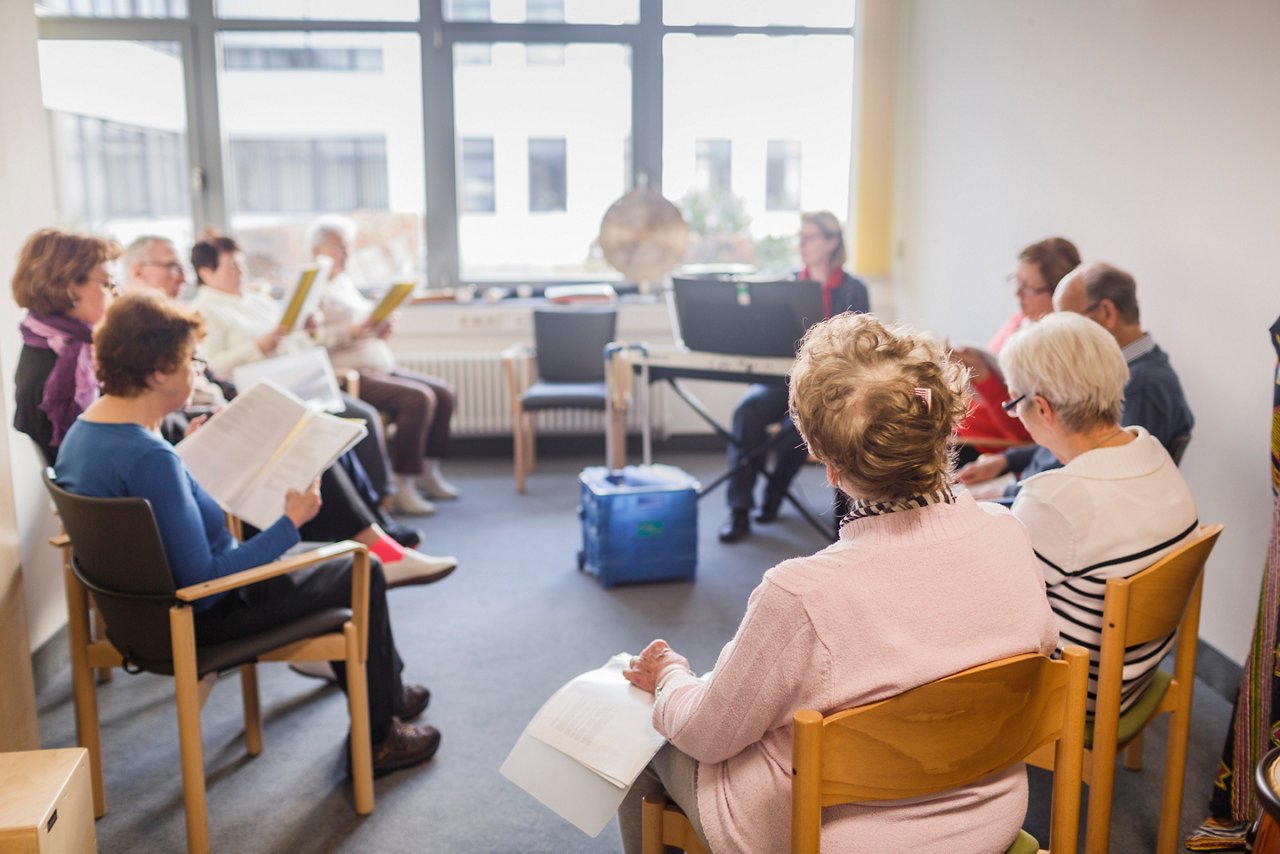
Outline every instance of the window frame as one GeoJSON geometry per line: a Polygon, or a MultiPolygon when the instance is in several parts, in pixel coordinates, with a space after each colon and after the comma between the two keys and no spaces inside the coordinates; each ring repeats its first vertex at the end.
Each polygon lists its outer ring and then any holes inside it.
{"type": "Polygon", "coordinates": [[[806,35],[847,36],[854,51],[854,27],[668,25],[663,22],[663,0],[639,0],[638,20],[625,24],[586,24],[555,22],[505,23],[445,20],[443,0],[420,0],[417,21],[236,19],[215,17],[215,0],[188,0],[188,18],[92,18],[41,14],[37,20],[39,39],[176,41],[181,45],[185,71],[188,155],[194,234],[208,227],[224,230],[228,227],[229,145],[223,138],[219,113],[219,71],[218,36],[225,31],[271,32],[410,33],[419,36],[422,76],[424,160],[426,180],[425,215],[428,284],[435,289],[462,285],[458,242],[460,149],[456,137],[454,106],[454,44],[520,42],[527,44],[609,43],[629,46],[632,61],[630,186],[662,186],[663,110],[663,40],[667,35],[724,36],[755,34],[770,36],[806,35]]]}

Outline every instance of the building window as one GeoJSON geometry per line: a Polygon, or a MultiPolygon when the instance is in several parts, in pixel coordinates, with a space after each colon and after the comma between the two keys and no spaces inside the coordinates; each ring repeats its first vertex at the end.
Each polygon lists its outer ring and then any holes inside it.
{"type": "Polygon", "coordinates": [[[59,209],[64,219],[84,223],[93,223],[122,218],[158,218],[180,216],[188,214],[189,200],[185,193],[185,138],[184,134],[81,115],[55,112],[51,114],[53,138],[58,159],[59,209]]]}
{"type": "Polygon", "coordinates": [[[565,0],[526,0],[526,21],[531,22],[563,22],[565,18],[565,0]]]}
{"type": "Polygon", "coordinates": [[[380,48],[328,48],[235,45],[228,45],[224,47],[224,68],[229,71],[274,70],[305,70],[383,72],[383,55],[380,48]]]}
{"type": "Polygon", "coordinates": [[[566,140],[562,138],[548,138],[540,139],[530,138],[529,143],[529,208],[531,212],[563,212],[567,210],[566,140]]]}
{"type": "Polygon", "coordinates": [[[469,137],[461,139],[461,150],[460,205],[462,213],[495,213],[495,198],[494,144],[492,137],[469,137]]]}
{"type": "Polygon", "coordinates": [[[278,213],[349,212],[355,210],[388,210],[387,155],[385,138],[271,139],[233,139],[231,143],[231,160],[234,165],[238,210],[243,213],[278,213]]]}
{"type": "Polygon", "coordinates": [[[800,210],[800,189],[801,143],[797,141],[769,140],[767,144],[766,177],[766,210],[789,211],[800,210]]]}
{"type": "Polygon", "coordinates": [[[715,194],[731,194],[731,172],[732,144],[730,140],[714,139],[698,139],[696,143],[695,165],[696,183],[699,189],[715,194]]]}

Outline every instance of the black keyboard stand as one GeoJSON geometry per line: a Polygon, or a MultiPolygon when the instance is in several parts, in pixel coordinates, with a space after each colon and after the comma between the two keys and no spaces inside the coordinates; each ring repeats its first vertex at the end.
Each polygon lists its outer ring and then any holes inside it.
{"type": "MultiPolygon", "coordinates": [[[[750,467],[758,475],[763,475],[772,482],[773,475],[764,468],[768,453],[780,444],[786,437],[787,431],[782,431],[754,448],[743,450],[729,430],[725,429],[696,397],[683,388],[677,376],[667,374],[665,369],[651,369],[651,379],[665,379],[676,394],[725,442],[744,451],[738,459],[737,466],[729,468],[709,483],[702,486],[698,493],[699,501],[730,479],[740,467],[750,467]]],[[[784,497],[813,528],[824,538],[831,538],[831,529],[798,500],[788,486],[782,490],[784,497]]],[[[715,377],[705,376],[709,380],[715,377]]]]}

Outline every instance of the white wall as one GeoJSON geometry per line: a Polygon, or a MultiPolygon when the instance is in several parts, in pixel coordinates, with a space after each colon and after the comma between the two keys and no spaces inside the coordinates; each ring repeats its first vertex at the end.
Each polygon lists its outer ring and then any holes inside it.
{"type": "Polygon", "coordinates": [[[12,379],[21,343],[17,326],[23,314],[12,301],[10,284],[17,256],[29,233],[56,222],[47,122],[42,104],[35,35],[36,25],[31,3],[0,3],[0,57],[4,58],[0,80],[0,185],[4,189],[5,204],[0,205],[0,389],[3,393],[0,430],[0,525],[5,526],[0,541],[0,559],[7,561],[10,549],[16,550],[20,541],[31,649],[35,649],[66,622],[60,559],[45,540],[57,532],[48,498],[40,482],[36,451],[27,437],[12,430],[13,396],[12,379]],[[16,517],[17,531],[8,529],[16,517]]]}
{"type": "Polygon", "coordinates": [[[1227,524],[1209,568],[1201,630],[1203,638],[1240,662],[1247,650],[1271,523],[1268,452],[1273,363],[1267,329],[1280,312],[1273,247],[1280,239],[1280,63],[1280,4],[1265,0],[1207,3],[1190,0],[1078,0],[1074,3],[912,0],[901,9],[894,271],[902,319],[964,341],[983,342],[1015,307],[1004,279],[1022,245],[1054,233],[1076,240],[1086,258],[1112,261],[1136,275],[1144,325],[1172,356],[1198,421],[1183,467],[1205,520],[1227,524]]]}

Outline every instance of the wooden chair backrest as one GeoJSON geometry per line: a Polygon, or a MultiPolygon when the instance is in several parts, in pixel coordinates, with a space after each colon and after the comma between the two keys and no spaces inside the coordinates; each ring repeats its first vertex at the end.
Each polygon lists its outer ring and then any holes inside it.
{"type": "Polygon", "coordinates": [[[1197,536],[1163,557],[1149,567],[1127,578],[1108,580],[1104,613],[1104,628],[1115,625],[1122,628],[1123,646],[1129,647],[1166,637],[1178,628],[1187,612],[1189,604],[1200,580],[1207,560],[1223,528],[1221,524],[1204,527],[1197,536]]]}
{"type": "Polygon", "coordinates": [[[792,851],[817,853],[822,807],[922,796],[967,785],[1024,759],[1042,745],[1057,741],[1050,850],[1074,851],[1079,811],[1088,662],[1086,651],[1070,646],[1061,662],[1030,653],[979,666],[875,703],[823,717],[814,710],[800,710],[793,718],[793,802],[792,851]]]}

